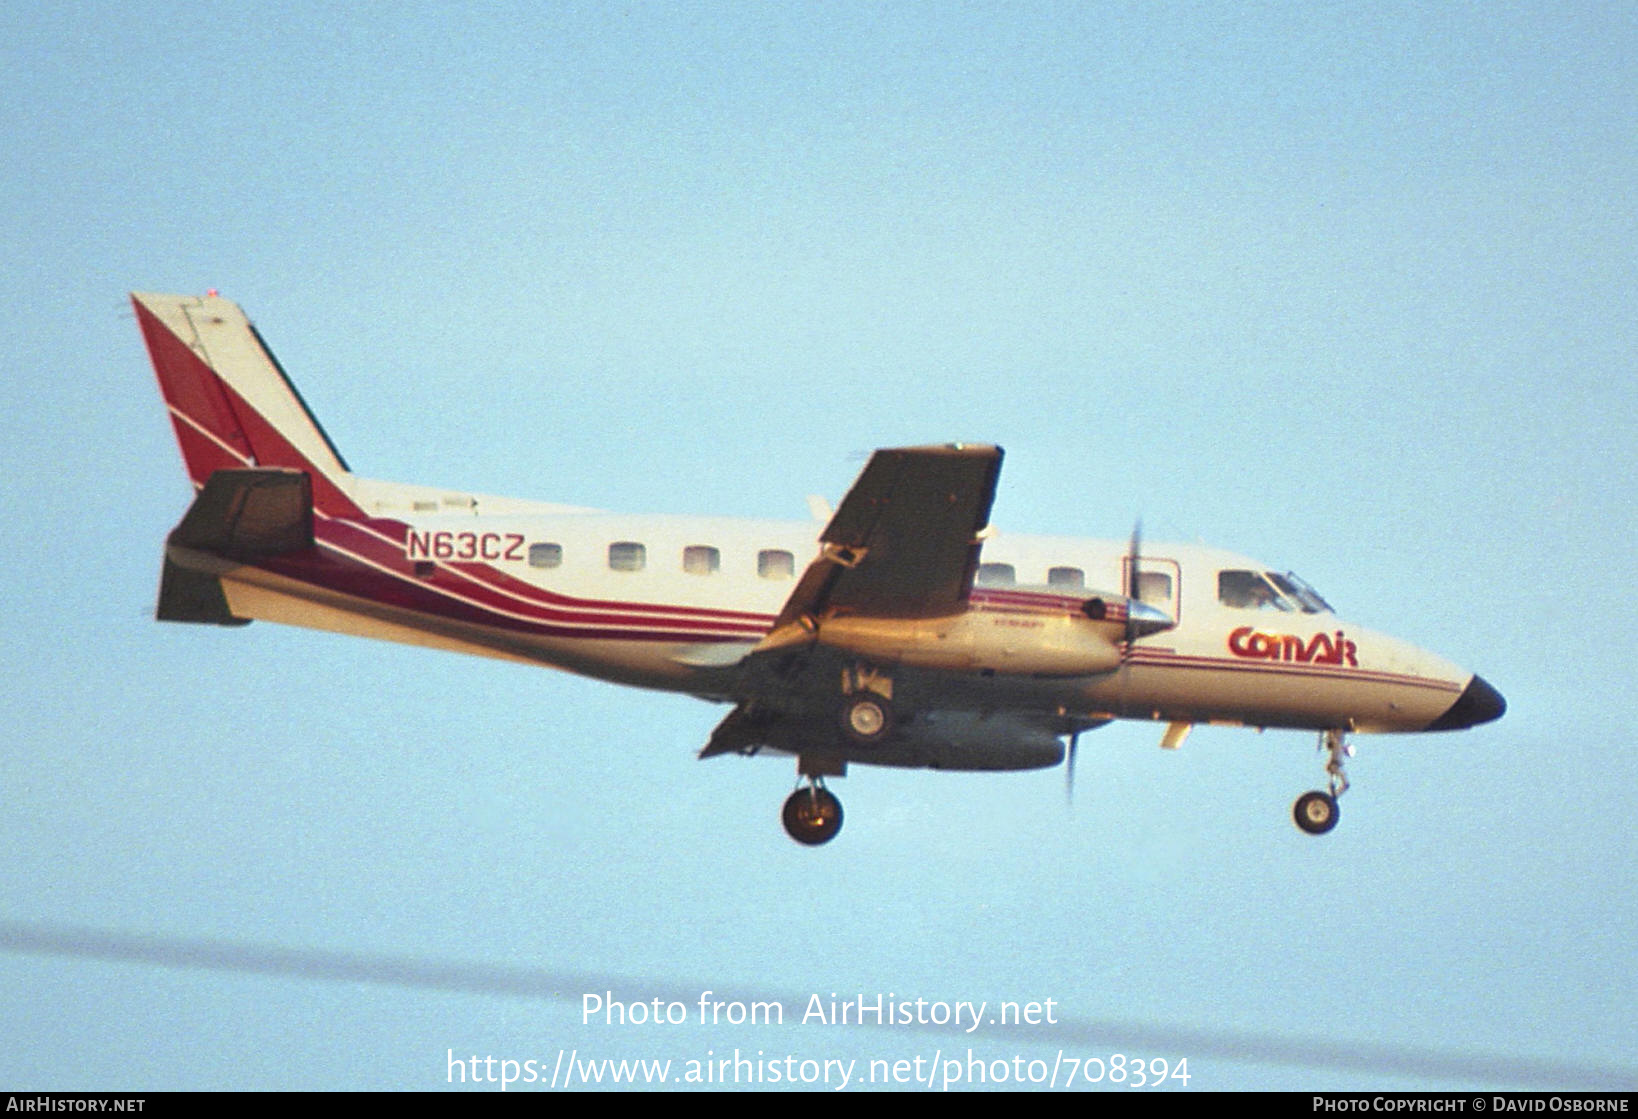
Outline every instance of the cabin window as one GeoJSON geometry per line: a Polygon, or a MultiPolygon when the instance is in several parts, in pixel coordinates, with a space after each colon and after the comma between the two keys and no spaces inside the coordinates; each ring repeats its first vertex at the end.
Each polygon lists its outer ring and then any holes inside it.
{"type": "Polygon", "coordinates": [[[528,562],[530,566],[538,568],[555,568],[560,566],[562,562],[562,546],[556,543],[541,542],[530,544],[528,552],[528,562]]]}
{"type": "Polygon", "coordinates": [[[683,569],[687,574],[708,575],[717,572],[720,568],[720,553],[717,548],[709,546],[687,546],[683,553],[683,569]]]}
{"type": "Polygon", "coordinates": [[[1013,565],[1004,563],[987,563],[980,565],[976,580],[979,585],[988,586],[1013,586],[1016,582],[1016,572],[1013,565]]]}
{"type": "Polygon", "coordinates": [[[759,577],[771,579],[788,579],[794,576],[794,554],[783,550],[763,550],[758,552],[757,568],[759,577]]]}
{"type": "Polygon", "coordinates": [[[608,563],[611,570],[623,572],[635,572],[643,570],[646,564],[646,549],[643,544],[635,542],[616,542],[609,545],[608,554],[608,563]]]}
{"type": "Polygon", "coordinates": [[[1083,589],[1085,585],[1084,571],[1076,567],[1059,566],[1049,569],[1047,576],[1048,585],[1055,588],[1074,589],[1083,589]]]}

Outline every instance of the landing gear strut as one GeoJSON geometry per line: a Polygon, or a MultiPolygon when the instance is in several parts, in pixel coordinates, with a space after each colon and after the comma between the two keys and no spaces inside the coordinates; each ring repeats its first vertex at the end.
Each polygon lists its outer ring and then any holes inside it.
{"type": "Polygon", "coordinates": [[[1309,834],[1316,835],[1327,833],[1335,827],[1339,818],[1337,800],[1349,786],[1344,767],[1346,759],[1353,755],[1353,747],[1346,742],[1344,730],[1330,729],[1321,733],[1319,748],[1328,752],[1328,757],[1325,768],[1328,776],[1328,792],[1310,791],[1298,798],[1293,807],[1293,818],[1298,827],[1309,834]]]}
{"type": "Polygon", "coordinates": [[[822,785],[822,778],[810,777],[805,787],[800,787],[790,795],[783,807],[783,822],[788,834],[800,844],[815,846],[828,842],[840,831],[843,820],[842,807],[839,800],[822,785]]]}

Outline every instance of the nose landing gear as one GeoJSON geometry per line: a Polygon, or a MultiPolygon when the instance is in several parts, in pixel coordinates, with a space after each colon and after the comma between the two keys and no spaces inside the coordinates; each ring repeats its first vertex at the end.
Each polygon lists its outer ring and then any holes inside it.
{"type": "Polygon", "coordinates": [[[1299,797],[1293,807],[1293,817],[1297,826],[1306,833],[1313,835],[1325,834],[1335,827],[1339,818],[1337,800],[1349,786],[1344,767],[1346,758],[1352,756],[1354,748],[1346,742],[1344,730],[1332,729],[1321,732],[1319,748],[1328,752],[1328,759],[1325,767],[1328,777],[1328,792],[1310,791],[1299,797]]]}

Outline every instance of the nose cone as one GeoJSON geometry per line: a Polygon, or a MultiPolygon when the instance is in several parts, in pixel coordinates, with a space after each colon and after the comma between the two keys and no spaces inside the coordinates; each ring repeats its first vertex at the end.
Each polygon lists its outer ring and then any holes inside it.
{"type": "Polygon", "coordinates": [[[1501,718],[1506,709],[1505,699],[1498,691],[1479,676],[1474,675],[1467,686],[1458,698],[1446,712],[1425,729],[1432,731],[1464,729],[1501,718]]]}

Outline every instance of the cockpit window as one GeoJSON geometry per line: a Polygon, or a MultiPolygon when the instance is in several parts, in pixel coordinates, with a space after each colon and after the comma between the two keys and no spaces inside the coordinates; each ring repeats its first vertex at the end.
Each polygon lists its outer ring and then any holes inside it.
{"type": "Polygon", "coordinates": [[[1274,609],[1287,612],[1320,613],[1332,612],[1330,606],[1307,584],[1292,573],[1281,575],[1271,572],[1260,573],[1246,570],[1225,570],[1219,572],[1219,600],[1223,605],[1237,609],[1274,609]]]}
{"type": "Polygon", "coordinates": [[[1334,612],[1331,606],[1307,583],[1292,572],[1287,572],[1282,576],[1269,572],[1268,577],[1280,589],[1298,602],[1302,610],[1307,613],[1329,613],[1334,612]]]}

